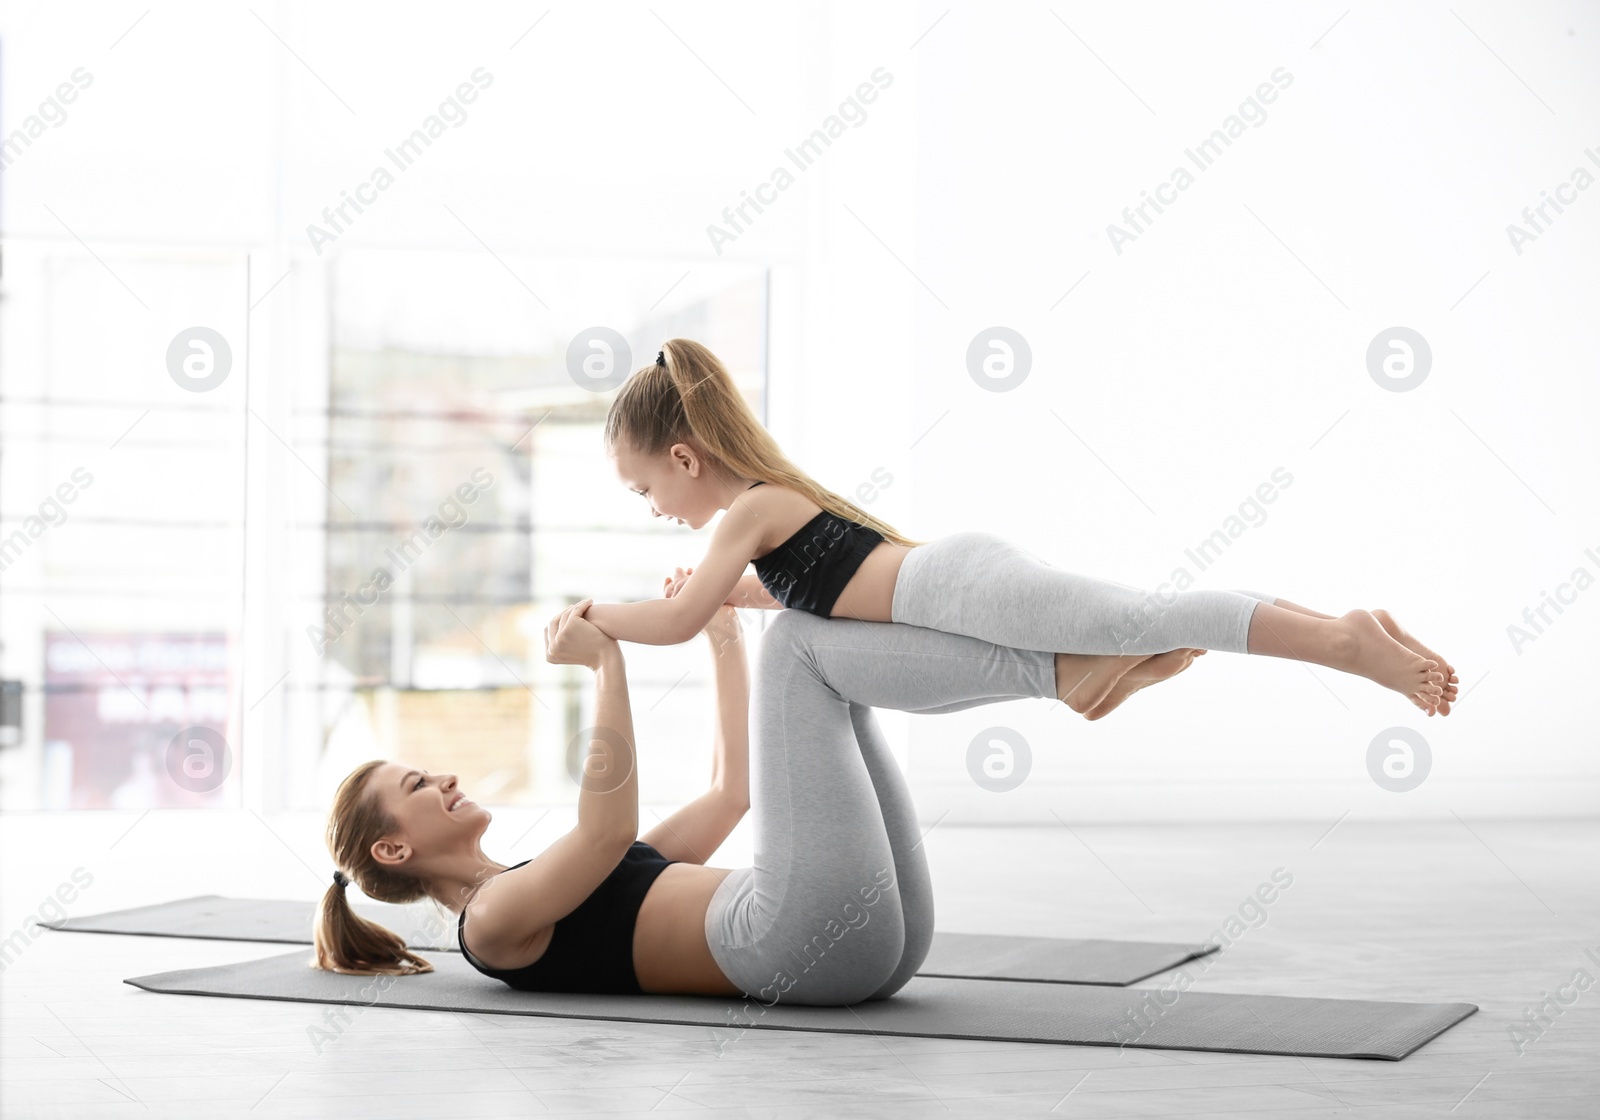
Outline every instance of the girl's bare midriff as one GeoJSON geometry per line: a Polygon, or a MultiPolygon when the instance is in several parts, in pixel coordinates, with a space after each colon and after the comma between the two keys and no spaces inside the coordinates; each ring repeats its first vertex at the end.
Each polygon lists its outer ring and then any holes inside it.
{"type": "Polygon", "coordinates": [[[829,616],[835,618],[851,618],[879,622],[892,622],[891,612],[895,585],[904,558],[912,548],[885,540],[878,543],[863,561],[835,602],[829,616]]]}
{"type": "MultiPolygon", "coordinates": [[[[834,604],[829,617],[842,617],[881,622],[892,622],[891,610],[895,585],[904,557],[913,548],[885,540],[878,543],[862,562],[834,604]]],[[[763,511],[770,519],[770,527],[760,543],[756,558],[764,556],[790,537],[820,512],[821,507],[797,492],[781,487],[771,487],[771,493],[762,495],[763,511]]]]}

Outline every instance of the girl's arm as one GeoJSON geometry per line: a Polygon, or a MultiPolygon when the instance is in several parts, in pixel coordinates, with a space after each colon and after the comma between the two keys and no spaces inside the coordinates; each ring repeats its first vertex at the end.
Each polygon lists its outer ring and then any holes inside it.
{"type": "Polygon", "coordinates": [[[687,641],[702,630],[734,591],[761,542],[765,521],[744,502],[738,502],[728,509],[718,523],[707,554],[674,597],[619,604],[596,604],[588,608],[585,618],[612,639],[646,644],[671,645],[687,641]]]}
{"type": "Polygon", "coordinates": [[[783,609],[783,605],[772,596],[761,582],[760,577],[753,572],[742,577],[737,583],[734,591],[726,600],[731,606],[759,609],[783,609]]]}
{"type": "Polygon", "coordinates": [[[715,694],[718,711],[712,774],[709,790],[662,821],[641,837],[669,859],[702,864],[718,849],[749,809],[749,678],[741,626],[732,607],[723,606],[703,631],[709,640],[715,662],[715,694]]]}
{"type": "MultiPolygon", "coordinates": [[[[725,601],[728,606],[751,609],[783,609],[783,605],[767,592],[758,575],[753,573],[743,576],[725,601]]],[[[666,595],[669,599],[685,582],[695,569],[677,568],[673,577],[668,577],[666,595]]]]}

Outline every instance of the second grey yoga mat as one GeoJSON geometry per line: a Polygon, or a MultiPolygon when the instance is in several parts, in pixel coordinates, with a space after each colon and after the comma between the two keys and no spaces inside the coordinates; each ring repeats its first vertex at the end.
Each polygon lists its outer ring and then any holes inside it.
{"type": "MultiPolygon", "coordinates": [[[[933,945],[918,975],[1061,983],[1126,985],[1134,983],[1216,950],[1214,945],[1074,939],[936,932],[933,945]]],[[[310,901],[242,899],[219,896],[200,896],[166,903],[45,923],[51,928],[71,931],[310,944],[315,904],[310,901]]],[[[357,912],[407,937],[409,947],[419,950],[456,952],[453,924],[444,930],[426,903],[401,906],[371,902],[355,902],[357,912]]]]}
{"type": "MultiPolygon", "coordinates": [[[[1043,1043],[1067,1043],[1286,1055],[1399,1060],[1477,1010],[1473,1005],[1223,994],[1166,988],[1152,989],[916,976],[891,998],[842,1008],[794,1006],[720,997],[665,995],[577,995],[517,991],[477,972],[458,954],[440,954],[432,960],[435,972],[401,977],[368,977],[337,974],[309,967],[310,954],[304,950],[258,960],[133,977],[124,982],[152,992],[434,1010],[838,1033],[902,1035],[1043,1043]]],[[[324,1031],[339,1020],[320,1017],[307,1024],[324,1031]]]]}

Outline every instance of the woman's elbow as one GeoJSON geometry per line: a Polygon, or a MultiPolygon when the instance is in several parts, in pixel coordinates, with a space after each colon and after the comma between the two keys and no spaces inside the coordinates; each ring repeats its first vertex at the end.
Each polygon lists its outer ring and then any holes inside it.
{"type": "Polygon", "coordinates": [[[736,821],[750,811],[750,801],[748,789],[733,790],[722,786],[714,786],[712,792],[726,807],[736,821]]]}

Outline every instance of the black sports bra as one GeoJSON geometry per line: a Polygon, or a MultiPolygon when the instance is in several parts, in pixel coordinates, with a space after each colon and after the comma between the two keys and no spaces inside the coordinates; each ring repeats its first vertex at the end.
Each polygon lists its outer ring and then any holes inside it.
{"type": "MultiPolygon", "coordinates": [[[[551,940],[544,953],[531,964],[515,969],[495,969],[477,960],[464,945],[465,908],[458,920],[458,943],[465,958],[479,971],[519,990],[577,993],[643,994],[633,964],[633,942],[638,912],[648,890],[660,873],[672,863],[645,841],[635,841],[610,875],[577,908],[554,924],[551,940]]],[[[507,871],[530,863],[527,859],[507,871]]]]}
{"type": "MultiPolygon", "coordinates": [[[[841,518],[824,509],[772,551],[752,561],[759,579],[768,592],[784,606],[828,617],[839,596],[867,556],[885,538],[876,529],[841,518]]],[[[758,481],[750,487],[765,484],[758,481]]]]}

